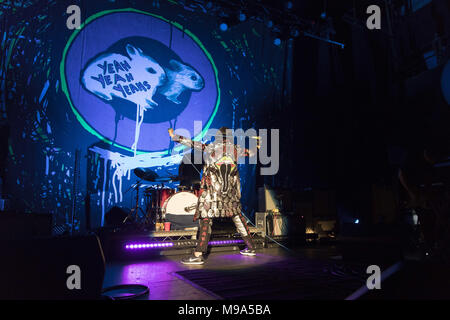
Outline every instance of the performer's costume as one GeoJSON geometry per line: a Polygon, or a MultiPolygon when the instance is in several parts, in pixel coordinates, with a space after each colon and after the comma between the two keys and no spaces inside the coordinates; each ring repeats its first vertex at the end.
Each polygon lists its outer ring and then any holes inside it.
{"type": "Polygon", "coordinates": [[[205,154],[202,179],[201,180],[199,199],[194,217],[194,221],[200,218],[200,229],[199,242],[196,251],[205,253],[211,233],[212,219],[220,217],[231,217],[237,228],[248,248],[254,251],[254,245],[250,235],[248,227],[244,218],[241,213],[242,206],[240,200],[241,196],[240,189],[240,179],[237,164],[237,158],[245,156],[251,156],[250,151],[234,144],[226,139],[218,139],[212,143],[206,144],[188,139],[178,135],[173,135],[173,140],[187,146],[198,150],[202,150],[205,154]]]}

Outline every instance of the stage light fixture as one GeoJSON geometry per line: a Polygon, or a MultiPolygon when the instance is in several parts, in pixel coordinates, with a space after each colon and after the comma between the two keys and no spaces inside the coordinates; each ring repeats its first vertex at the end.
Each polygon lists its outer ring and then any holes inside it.
{"type": "Polygon", "coordinates": [[[289,1],[285,2],[285,7],[287,10],[291,10],[293,7],[293,3],[292,1],[289,1]]]}
{"type": "Polygon", "coordinates": [[[171,242],[160,242],[156,243],[154,242],[152,243],[134,243],[125,245],[125,249],[127,250],[144,249],[151,249],[165,247],[173,247],[175,243],[171,242]]]}
{"type": "Polygon", "coordinates": [[[236,239],[237,240],[221,240],[211,241],[210,240],[209,245],[218,245],[231,244],[235,244],[242,243],[245,241],[236,239]]]}
{"type": "MultiPolygon", "coordinates": [[[[184,246],[190,245],[191,246],[195,246],[197,242],[182,242],[178,243],[168,242],[153,242],[149,243],[135,243],[127,244],[123,247],[127,250],[136,250],[140,251],[140,250],[164,248],[170,247],[174,247],[175,245],[184,246]]],[[[238,244],[243,243],[245,242],[241,239],[235,239],[231,240],[219,240],[211,241],[210,240],[209,245],[219,245],[238,244]]]]}
{"type": "Polygon", "coordinates": [[[275,44],[273,45],[280,46],[281,44],[281,39],[277,37],[278,38],[275,38],[273,42],[275,44]]]}
{"type": "Polygon", "coordinates": [[[299,36],[300,34],[300,30],[299,32],[298,28],[292,28],[290,31],[290,35],[295,38],[299,36]]]}
{"type": "Polygon", "coordinates": [[[238,16],[238,18],[240,22],[244,22],[245,21],[247,17],[245,13],[241,11],[238,16]]]}
{"type": "Polygon", "coordinates": [[[221,22],[219,26],[219,29],[224,32],[228,30],[228,24],[225,22],[221,22]]]}

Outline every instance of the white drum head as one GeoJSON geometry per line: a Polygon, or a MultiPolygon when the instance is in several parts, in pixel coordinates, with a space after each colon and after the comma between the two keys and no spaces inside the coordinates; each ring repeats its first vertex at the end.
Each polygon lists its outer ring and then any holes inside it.
{"type": "Polygon", "coordinates": [[[196,195],[192,193],[183,191],[185,192],[180,192],[176,193],[167,199],[163,207],[164,214],[185,215],[194,215],[198,199],[196,195]]]}

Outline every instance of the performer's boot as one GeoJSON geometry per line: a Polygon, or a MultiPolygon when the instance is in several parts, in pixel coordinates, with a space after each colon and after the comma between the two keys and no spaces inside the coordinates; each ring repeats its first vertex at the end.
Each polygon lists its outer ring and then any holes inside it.
{"type": "Polygon", "coordinates": [[[247,247],[239,252],[242,254],[248,256],[252,256],[256,255],[255,247],[251,237],[249,229],[244,217],[240,214],[233,216],[232,220],[235,224],[238,232],[239,232],[247,247]]]}
{"type": "Polygon", "coordinates": [[[254,244],[251,237],[248,235],[243,237],[242,237],[246,245],[246,248],[240,251],[241,254],[249,256],[255,256],[256,254],[256,252],[254,244]]]}
{"type": "Polygon", "coordinates": [[[205,260],[203,256],[203,255],[196,257],[193,252],[193,254],[189,256],[182,259],[181,262],[181,263],[189,265],[199,265],[204,264],[205,260]]]}
{"type": "Polygon", "coordinates": [[[211,228],[212,222],[210,218],[205,218],[200,220],[199,240],[198,244],[193,253],[189,257],[186,257],[181,260],[181,263],[189,265],[199,265],[204,264],[205,260],[203,254],[207,252],[207,248],[210,237],[212,232],[211,228]],[[194,252],[203,253],[197,257],[194,253],[194,252]]]}

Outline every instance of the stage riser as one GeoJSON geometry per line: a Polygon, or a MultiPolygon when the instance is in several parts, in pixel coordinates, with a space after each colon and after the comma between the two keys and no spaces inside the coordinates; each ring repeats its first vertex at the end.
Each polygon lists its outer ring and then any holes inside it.
{"type": "MultiPolygon", "coordinates": [[[[197,244],[197,240],[164,241],[159,241],[154,238],[131,238],[127,239],[102,239],[102,244],[104,247],[106,261],[117,260],[121,260],[138,259],[159,256],[167,256],[191,253],[197,244]],[[126,249],[126,246],[135,243],[146,243],[173,244],[172,246],[168,247],[142,248],[138,249],[126,249]]],[[[234,243],[219,245],[209,245],[209,252],[233,251],[242,249],[245,245],[243,242],[241,243],[234,243]]],[[[265,242],[263,238],[254,238],[254,242],[257,249],[265,248],[265,242]]],[[[215,239],[211,241],[242,240],[240,239],[215,239]]]]}

